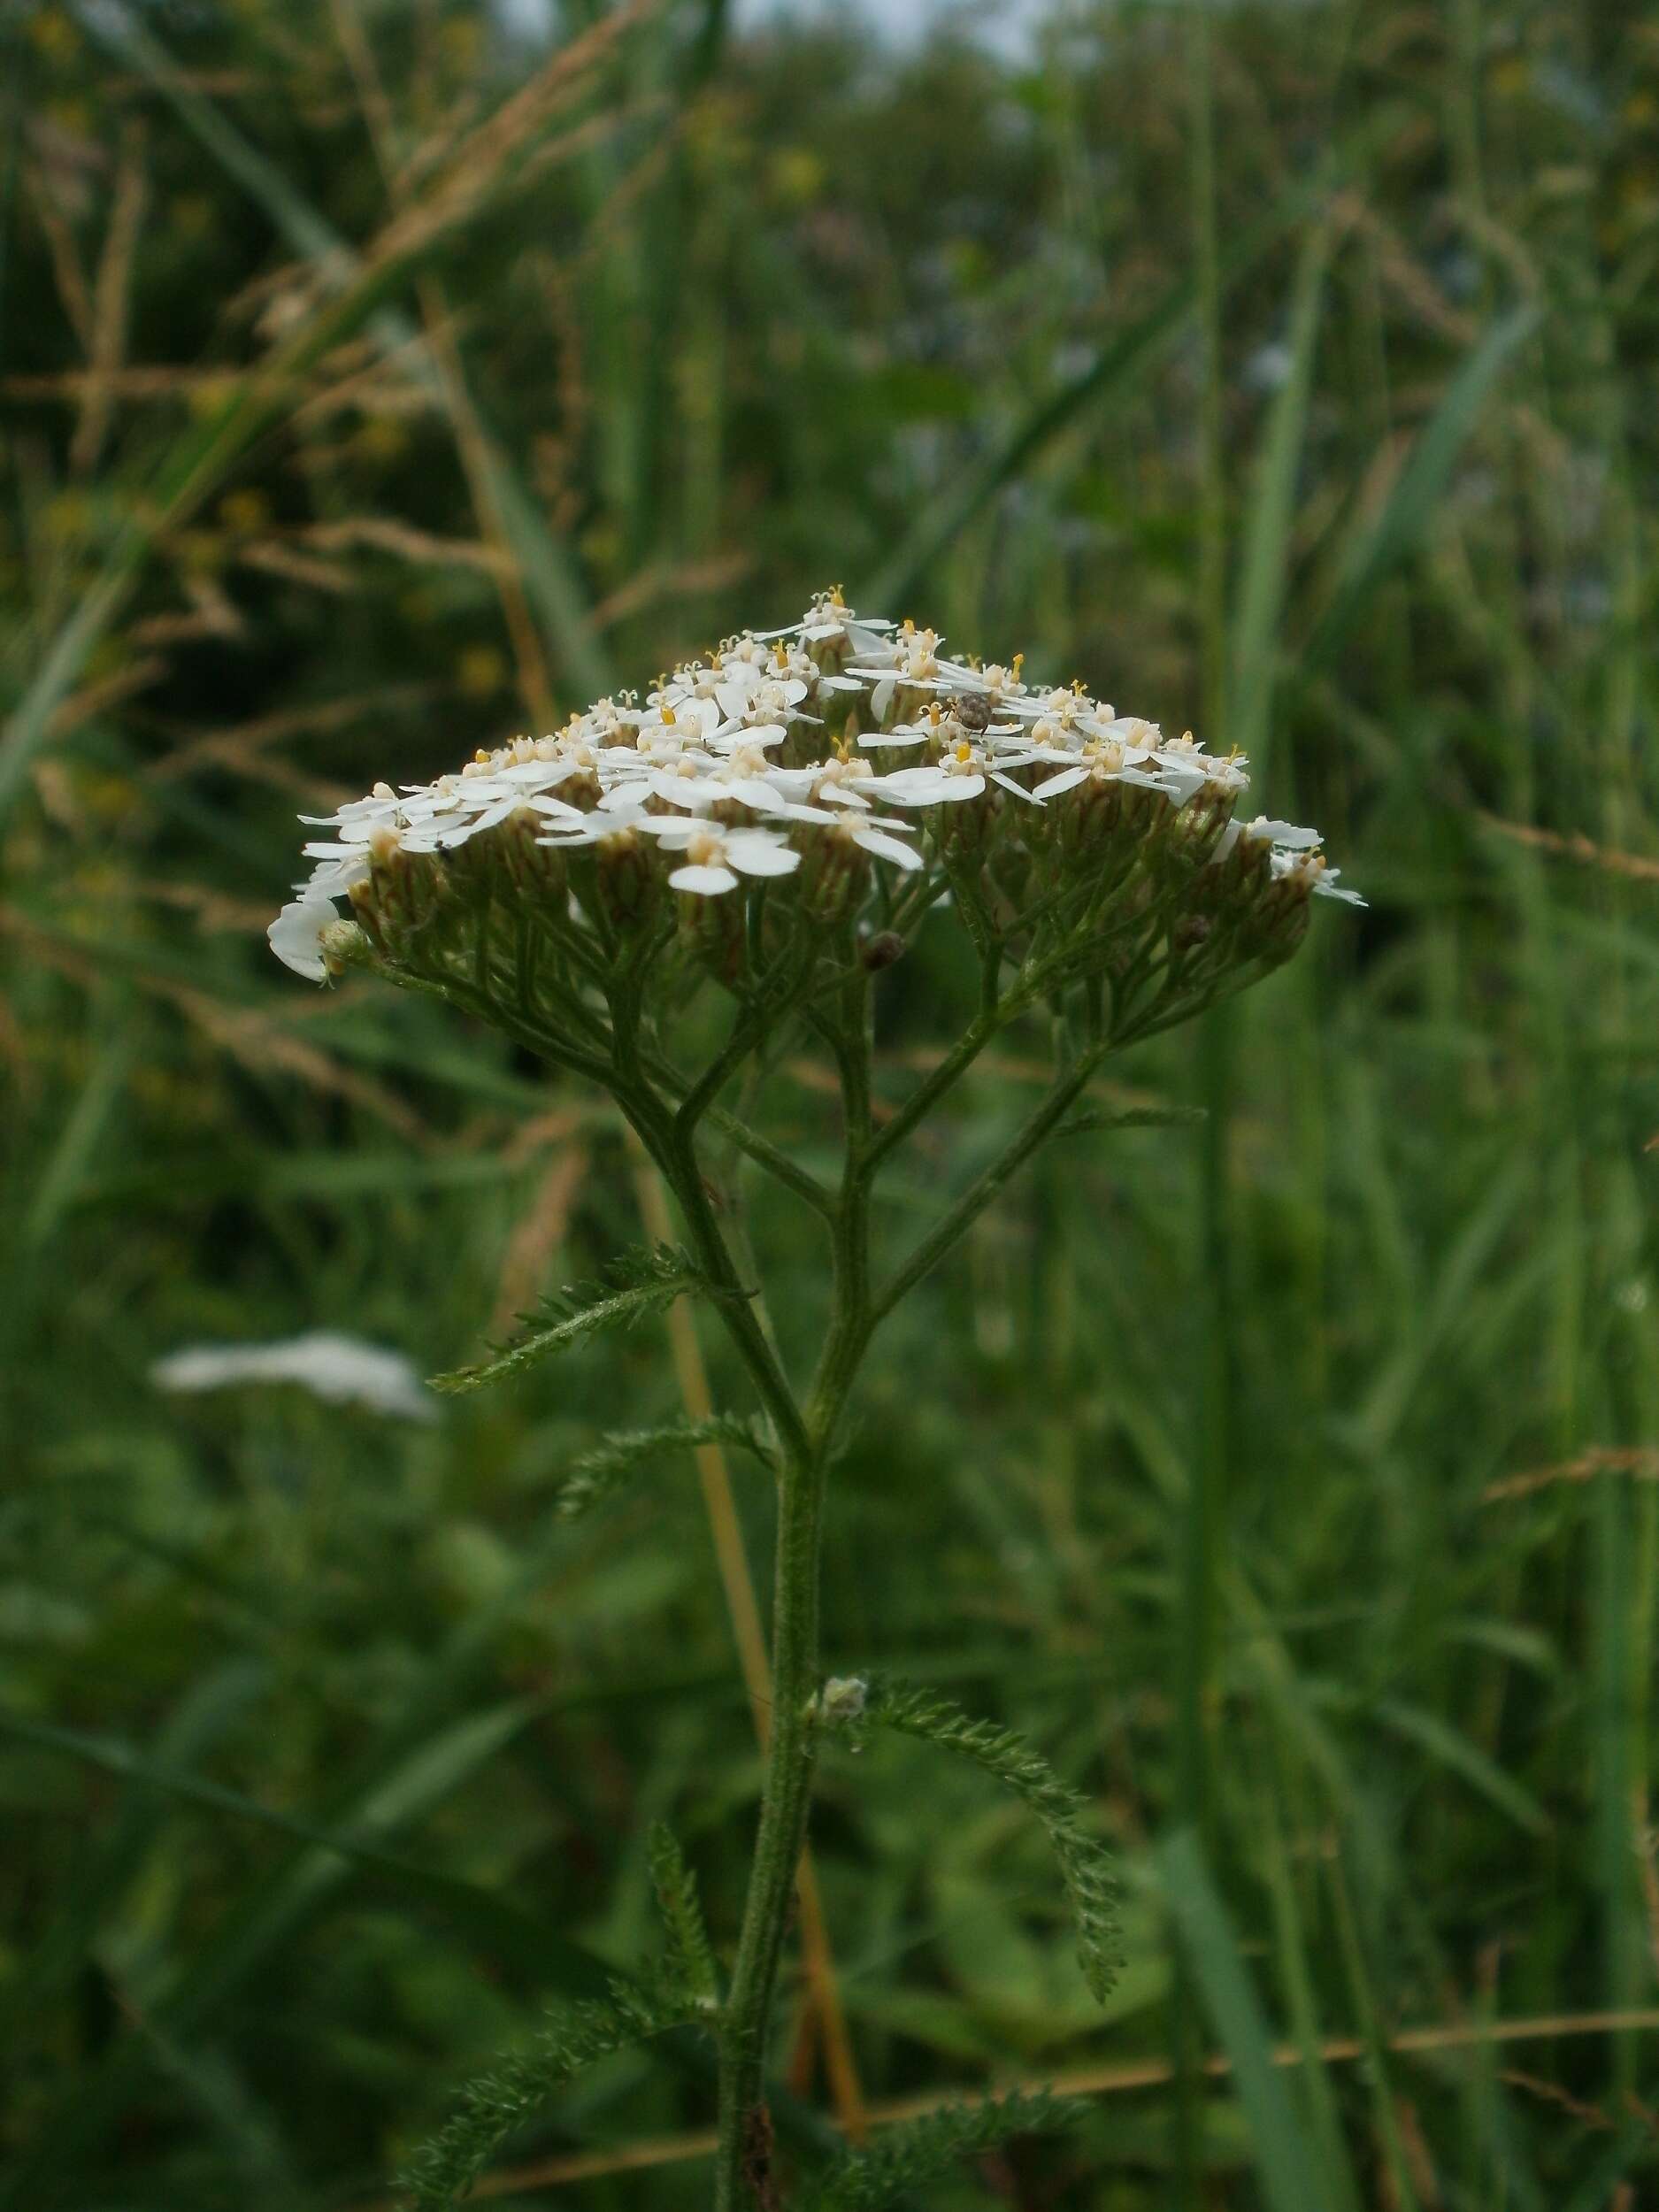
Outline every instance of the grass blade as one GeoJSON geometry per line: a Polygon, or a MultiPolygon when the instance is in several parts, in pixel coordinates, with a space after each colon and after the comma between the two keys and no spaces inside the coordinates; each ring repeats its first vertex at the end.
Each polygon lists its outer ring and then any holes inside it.
{"type": "Polygon", "coordinates": [[[1215,2030],[1231,2060],[1253,2139],[1256,2165],[1270,2212],[1327,2212],[1317,2186],[1317,2162],[1294,2113],[1285,2081],[1275,2064],[1272,2041],[1259,1999],[1241,1962],[1227,1916],[1191,1832],[1183,1831],[1163,1846],[1157,1854],[1165,1894],[1215,2030]]]}
{"type": "Polygon", "coordinates": [[[1455,464],[1476,426],[1486,399],[1518,349],[1539,326],[1540,310],[1525,303],[1495,322],[1473,349],[1448,386],[1379,514],[1369,524],[1363,523],[1351,541],[1336,589],[1305,649],[1304,664],[1312,670],[1327,668],[1352,633],[1377,587],[1414,547],[1430,523],[1455,464]]]}

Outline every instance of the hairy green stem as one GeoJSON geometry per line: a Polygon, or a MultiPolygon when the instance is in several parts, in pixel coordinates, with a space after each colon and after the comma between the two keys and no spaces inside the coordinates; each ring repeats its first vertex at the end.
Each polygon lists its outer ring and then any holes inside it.
{"type": "MultiPolygon", "coordinates": [[[[822,1357],[804,1412],[790,1399],[791,1419],[773,1418],[780,1449],[772,1641],[772,1716],[759,1822],[739,1944],[721,2023],[716,2212],[748,2212],[764,2196],[771,2140],[764,2092],[766,2043],[782,1944],[807,1824],[815,1747],[814,1701],[819,1684],[819,1567],[825,1474],[829,1452],[870,1333],[867,1246],[868,1190],[860,1165],[870,1124],[867,979],[848,982],[833,1040],[841,1079],[847,1149],[842,1190],[833,1216],[833,1265],[831,1315],[822,1357]]],[[[677,1120],[668,1132],[671,1176],[704,1264],[726,1241],[712,1215],[682,1126],[677,1120]]],[[[733,1338],[764,1397],[787,1386],[768,1344],[761,1361],[740,1323],[733,1338]]],[[[764,1339],[745,1301],[744,1320],[764,1339]]]]}
{"type": "Polygon", "coordinates": [[[771,2154],[764,2091],[766,2039],[781,1947],[806,1829],[815,1742],[812,1705],[818,1678],[819,1563],[825,1458],[821,1448],[787,1458],[780,1470],[772,1628],[772,1710],[765,1780],[740,1940],[721,2024],[715,2204],[718,2212],[750,2212],[762,2197],[771,2154]]]}

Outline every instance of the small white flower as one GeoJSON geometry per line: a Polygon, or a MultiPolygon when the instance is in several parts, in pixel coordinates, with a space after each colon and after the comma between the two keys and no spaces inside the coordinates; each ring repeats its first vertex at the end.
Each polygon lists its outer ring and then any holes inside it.
{"type": "Polygon", "coordinates": [[[740,874],[762,879],[791,873],[800,865],[800,856],[779,833],[759,828],[724,830],[717,825],[649,816],[640,826],[655,835],[666,851],[685,853],[685,862],[670,874],[669,884],[676,889],[705,896],[719,895],[738,887],[740,874]]]}
{"type": "Polygon", "coordinates": [[[1271,864],[1275,879],[1289,877],[1306,881],[1313,895],[1331,898],[1362,908],[1368,903],[1360,894],[1337,882],[1340,871],[1330,867],[1318,853],[1297,854],[1274,850],[1271,864]]]}
{"type": "MultiPolygon", "coordinates": [[[[1087,739],[1070,765],[1035,786],[1034,795],[1044,803],[1086,782],[1120,782],[1171,794],[1171,784],[1146,765],[1154,757],[1142,748],[1128,749],[1110,737],[1087,739]]],[[[1040,754],[1033,747],[1033,756],[1045,760],[1066,757],[1044,747],[1040,754]]]]}
{"type": "Polygon", "coordinates": [[[267,939],[273,953],[296,973],[319,983],[326,981],[328,971],[320,949],[324,933],[342,918],[331,897],[324,894],[309,891],[285,905],[267,928],[267,939]]]}
{"type": "Polygon", "coordinates": [[[271,1343],[241,1343],[184,1348],[154,1363],[150,1379],[162,1390],[198,1393],[248,1382],[293,1382],[328,1403],[356,1402],[381,1414],[429,1422],[436,1418],[436,1409],[411,1363],[403,1355],[340,1333],[319,1331],[271,1343]]]}

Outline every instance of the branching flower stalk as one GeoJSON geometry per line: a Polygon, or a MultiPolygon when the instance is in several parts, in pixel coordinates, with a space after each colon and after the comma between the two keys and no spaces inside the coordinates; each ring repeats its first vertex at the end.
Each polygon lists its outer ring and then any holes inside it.
{"type": "MultiPolygon", "coordinates": [[[[856,617],[832,590],[786,631],[738,635],[649,690],[601,701],[551,736],[519,739],[423,787],[388,785],[313,823],[312,872],[269,932],[279,956],[318,981],[356,967],[465,1009],[560,1070],[608,1090],[674,1196],[687,1246],[562,1310],[500,1360],[446,1379],[457,1387],[492,1379],[597,1328],[694,1287],[706,1293],[758,1400],[779,1500],[772,1620],[775,1709],[752,1870],[728,1988],[706,2016],[719,2042],[719,2212],[774,2203],[764,2069],[780,1959],[826,1709],[819,1670],[819,1562],[826,1464],[872,1333],[1073,1110],[1108,1054],[1191,1017],[1282,964],[1302,940],[1314,895],[1349,900],[1310,830],[1239,814],[1247,769],[1070,687],[1036,690],[1010,665],[948,657],[932,630],[856,617]],[[1050,1084],[1022,1127],[906,1255],[878,1265],[872,1217],[882,1174],[997,1036],[1032,1015],[1045,1017],[1056,1048],[1050,1084]],[[711,1193],[716,1146],[744,1158],[822,1221],[831,1260],[829,1315],[815,1371],[798,1386],[771,1341],[711,1193]],[[879,1120],[872,1093],[872,1002],[881,978],[933,914],[966,931],[979,973],[978,1009],[933,1069],[879,1120]],[[838,1183],[822,1183],[731,1102],[740,1083],[803,1032],[834,1061],[845,1147],[838,1183]],[[710,995],[728,1010],[711,1042],[710,995]]],[[[964,1723],[948,1735],[1033,1795],[1022,1753],[964,1723]]],[[[437,2202],[467,2174],[446,2167],[416,2193],[437,2202]]],[[[924,1708],[887,1701],[911,1734],[924,1708]]]]}

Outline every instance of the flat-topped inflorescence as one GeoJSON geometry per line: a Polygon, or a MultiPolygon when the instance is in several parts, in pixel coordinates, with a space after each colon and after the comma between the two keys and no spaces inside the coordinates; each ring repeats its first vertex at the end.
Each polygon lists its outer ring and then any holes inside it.
{"type": "Polygon", "coordinates": [[[1239,821],[1247,764],[1102,703],[1081,687],[1029,687],[1021,665],[949,657],[933,630],[856,615],[833,589],[787,629],[738,634],[649,690],[602,699],[552,735],[518,738],[426,786],[388,785],[307,824],[319,834],[303,849],[314,866],[269,931],[273,950],[297,972],[320,981],[356,960],[426,987],[465,989],[478,1011],[505,997],[599,1000],[622,973],[639,987],[696,969],[742,991],[786,955],[799,954],[792,995],[875,933],[904,935],[948,895],[980,949],[1017,964],[1041,960],[1046,990],[1091,979],[1143,1001],[1149,987],[1189,1001],[1246,981],[1295,949],[1314,894],[1359,902],[1325,863],[1316,833],[1264,818],[1239,821]]]}

